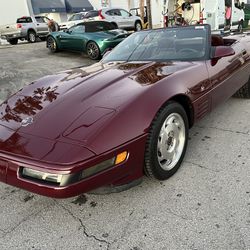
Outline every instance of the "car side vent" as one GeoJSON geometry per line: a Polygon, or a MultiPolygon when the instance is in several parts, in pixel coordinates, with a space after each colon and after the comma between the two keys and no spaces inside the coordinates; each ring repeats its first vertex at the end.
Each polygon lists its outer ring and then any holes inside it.
{"type": "Polygon", "coordinates": [[[203,99],[202,101],[198,103],[197,108],[197,119],[200,119],[206,115],[209,111],[209,100],[207,99],[203,99]]]}

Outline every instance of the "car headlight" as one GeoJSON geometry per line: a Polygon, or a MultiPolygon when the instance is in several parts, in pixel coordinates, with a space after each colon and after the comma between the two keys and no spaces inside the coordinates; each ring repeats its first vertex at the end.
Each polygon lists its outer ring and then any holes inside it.
{"type": "Polygon", "coordinates": [[[25,167],[21,167],[20,170],[20,174],[23,178],[55,186],[66,186],[70,184],[75,183],[79,181],[92,176],[107,169],[120,164],[126,161],[127,160],[129,155],[127,151],[125,151],[121,153],[112,158],[107,160],[88,168],[76,173],[66,174],[56,174],[40,171],[25,167]]]}

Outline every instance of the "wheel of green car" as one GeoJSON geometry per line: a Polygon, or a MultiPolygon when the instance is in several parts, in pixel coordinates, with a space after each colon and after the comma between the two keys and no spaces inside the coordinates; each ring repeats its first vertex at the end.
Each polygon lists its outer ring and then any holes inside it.
{"type": "Polygon", "coordinates": [[[47,48],[53,53],[57,52],[58,50],[56,40],[51,36],[50,35],[47,39],[47,48]]]}
{"type": "Polygon", "coordinates": [[[100,59],[101,55],[100,50],[98,46],[95,42],[91,41],[87,44],[86,52],[87,50],[87,55],[88,55],[90,59],[96,60],[100,59]]]}
{"type": "Polygon", "coordinates": [[[177,171],[181,164],[183,160],[186,151],[188,138],[188,118],[186,113],[183,107],[179,103],[173,102],[169,102],[166,106],[160,109],[156,115],[150,127],[150,128],[146,143],[145,156],[145,165],[144,169],[147,176],[155,178],[160,180],[164,180],[170,177],[177,171]]]}
{"type": "Polygon", "coordinates": [[[136,21],[135,26],[135,31],[139,31],[142,30],[142,25],[140,21],[136,21]]]}
{"type": "Polygon", "coordinates": [[[18,39],[16,38],[12,38],[14,39],[10,39],[8,42],[12,45],[16,45],[18,43],[18,39]]]}
{"type": "Polygon", "coordinates": [[[28,34],[28,41],[31,43],[35,43],[36,41],[36,33],[33,31],[29,31],[28,34]]]}

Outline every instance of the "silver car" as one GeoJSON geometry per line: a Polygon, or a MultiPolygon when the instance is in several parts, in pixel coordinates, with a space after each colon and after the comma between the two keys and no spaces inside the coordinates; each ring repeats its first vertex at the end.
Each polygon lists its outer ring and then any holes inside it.
{"type": "Polygon", "coordinates": [[[132,15],[132,14],[127,11],[123,9],[117,8],[104,8],[100,10],[99,11],[99,19],[104,19],[114,24],[117,28],[129,30],[133,30],[138,31],[142,29],[142,22],[140,17],[132,15]]]}

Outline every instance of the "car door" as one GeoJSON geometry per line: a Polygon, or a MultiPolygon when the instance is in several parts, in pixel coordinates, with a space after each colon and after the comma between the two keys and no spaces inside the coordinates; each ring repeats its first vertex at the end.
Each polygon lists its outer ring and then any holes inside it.
{"type": "Polygon", "coordinates": [[[212,95],[212,108],[216,107],[220,103],[226,100],[232,96],[236,91],[248,81],[249,74],[246,69],[247,59],[249,56],[243,45],[239,41],[231,39],[225,39],[223,40],[232,43],[231,46],[234,50],[235,54],[230,56],[221,58],[215,61],[213,60],[207,61],[207,65],[209,76],[211,82],[212,90],[211,97],[212,95]]]}
{"type": "Polygon", "coordinates": [[[122,9],[120,9],[120,11],[122,19],[122,26],[125,28],[129,28],[134,27],[134,20],[130,13],[122,9]]]}
{"type": "Polygon", "coordinates": [[[35,17],[36,22],[35,25],[37,30],[37,34],[40,35],[46,35],[48,32],[48,25],[46,21],[45,21],[43,17],[35,17]]]}
{"type": "Polygon", "coordinates": [[[57,38],[59,39],[62,49],[72,50],[83,51],[84,46],[83,45],[84,36],[85,32],[85,25],[81,24],[70,28],[68,31],[62,32],[59,33],[57,38]]]}

